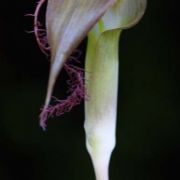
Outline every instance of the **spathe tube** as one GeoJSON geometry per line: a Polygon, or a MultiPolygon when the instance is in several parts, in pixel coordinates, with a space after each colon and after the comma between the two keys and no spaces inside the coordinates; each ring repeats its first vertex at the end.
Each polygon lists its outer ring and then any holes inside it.
{"type": "Polygon", "coordinates": [[[109,9],[105,14],[93,28],[90,32],[88,36],[88,44],[86,58],[86,67],[85,71],[86,75],[86,89],[89,96],[89,100],[85,102],[85,122],[84,126],[86,135],[86,146],[91,158],[95,172],[96,180],[109,180],[109,165],[111,154],[115,146],[116,142],[116,126],[117,106],[118,78],[119,50],[118,46],[119,42],[119,37],[123,29],[129,28],[136,24],[141,18],[145,11],[146,7],[146,0],[117,0],[113,7],[109,9]]]}

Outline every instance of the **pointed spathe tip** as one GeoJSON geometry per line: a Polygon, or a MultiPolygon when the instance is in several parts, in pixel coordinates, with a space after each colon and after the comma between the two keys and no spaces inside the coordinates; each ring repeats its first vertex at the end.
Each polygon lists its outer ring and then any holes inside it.
{"type": "Polygon", "coordinates": [[[61,53],[62,54],[58,55],[57,56],[54,61],[53,61],[51,65],[50,70],[48,85],[46,97],[45,101],[45,105],[43,106],[40,116],[40,125],[44,131],[45,129],[46,131],[46,122],[48,118],[49,115],[49,111],[48,110],[52,95],[53,91],[56,81],[61,69],[62,69],[65,59],[66,60],[64,55],[61,53]]]}

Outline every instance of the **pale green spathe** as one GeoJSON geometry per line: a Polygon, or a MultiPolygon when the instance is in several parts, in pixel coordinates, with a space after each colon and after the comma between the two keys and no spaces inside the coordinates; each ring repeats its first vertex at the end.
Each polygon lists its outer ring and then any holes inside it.
{"type": "Polygon", "coordinates": [[[85,113],[86,121],[85,119],[86,141],[87,149],[91,156],[95,171],[97,180],[108,180],[108,169],[110,157],[111,153],[114,148],[115,144],[115,136],[116,116],[117,100],[118,78],[118,46],[120,31],[118,30],[113,30],[113,32],[104,32],[102,36],[97,40],[91,33],[89,36],[88,49],[86,63],[86,77],[87,81],[86,85],[89,96],[89,100],[86,101],[86,109],[85,113]]]}
{"type": "Polygon", "coordinates": [[[118,48],[119,36],[121,33],[122,29],[128,28],[136,24],[140,20],[144,13],[146,6],[146,0],[117,0],[115,4],[111,7],[99,21],[90,32],[88,36],[88,45],[86,59],[86,66],[85,70],[86,74],[86,88],[89,99],[85,103],[85,120],[86,144],[89,154],[90,154],[95,171],[96,176],[96,180],[109,180],[108,170],[111,154],[115,146],[116,114],[117,116],[117,103],[118,81],[118,63],[119,65],[118,48]]]}

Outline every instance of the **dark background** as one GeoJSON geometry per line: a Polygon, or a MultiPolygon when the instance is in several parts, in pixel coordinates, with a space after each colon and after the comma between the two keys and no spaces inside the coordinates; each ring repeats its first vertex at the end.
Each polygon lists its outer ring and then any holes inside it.
{"type": "MultiPolygon", "coordinates": [[[[180,67],[179,18],[178,13],[179,7],[176,1],[156,0],[149,0],[146,13],[142,21],[135,27],[129,30],[124,31],[121,38],[120,45],[120,69],[119,98],[117,132],[117,145],[112,157],[110,172],[111,180],[170,180],[180,179],[179,171],[180,159],[180,136],[179,132],[180,124],[179,116],[180,104],[180,67]]],[[[16,1],[1,1],[0,6],[0,180],[67,180],[71,179],[76,180],[94,180],[94,174],[90,160],[85,148],[85,137],[83,128],[84,114],[83,103],[61,117],[50,119],[48,122],[48,130],[44,133],[38,125],[38,116],[45,97],[49,65],[47,58],[41,53],[32,34],[25,33],[25,30],[31,30],[32,26],[32,18],[28,17],[24,17],[24,13],[33,13],[36,1],[28,0],[20,0],[16,1]]],[[[59,86],[56,91],[63,96],[65,91],[65,75],[61,73],[59,86]]],[[[83,61],[86,41],[79,48],[83,52],[81,58],[83,61]]]]}

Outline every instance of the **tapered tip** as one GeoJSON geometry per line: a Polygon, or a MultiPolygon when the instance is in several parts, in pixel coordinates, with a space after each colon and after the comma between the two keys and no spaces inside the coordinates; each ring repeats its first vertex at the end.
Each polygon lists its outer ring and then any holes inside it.
{"type": "Polygon", "coordinates": [[[57,56],[54,61],[53,61],[51,65],[50,70],[48,85],[47,92],[45,100],[45,103],[42,109],[42,111],[40,115],[40,125],[44,131],[46,128],[46,122],[48,118],[48,113],[49,115],[48,109],[51,99],[54,87],[58,76],[63,66],[65,59],[64,53],[63,55],[62,53],[58,55],[57,56]]]}

